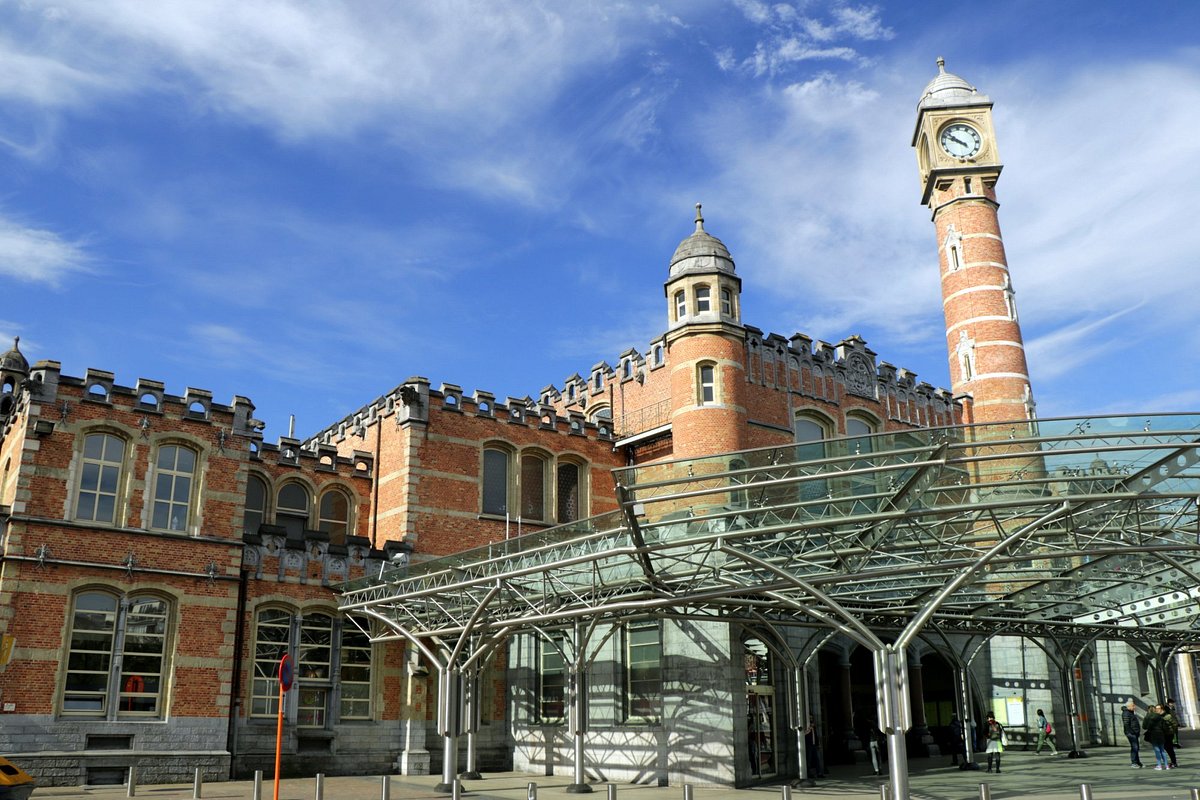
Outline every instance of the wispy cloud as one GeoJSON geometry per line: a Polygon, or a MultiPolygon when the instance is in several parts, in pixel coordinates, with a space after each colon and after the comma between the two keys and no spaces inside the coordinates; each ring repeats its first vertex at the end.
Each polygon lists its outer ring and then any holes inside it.
{"type": "Polygon", "coordinates": [[[20,281],[58,286],[71,274],[89,270],[90,259],[82,243],[69,241],[53,231],[26,226],[13,220],[0,217],[0,274],[20,281]]]}

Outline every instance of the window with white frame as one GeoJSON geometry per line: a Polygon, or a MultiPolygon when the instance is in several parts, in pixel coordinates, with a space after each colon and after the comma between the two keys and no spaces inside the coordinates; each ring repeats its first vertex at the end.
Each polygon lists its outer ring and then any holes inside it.
{"type": "Polygon", "coordinates": [[[76,496],[75,519],[107,523],[116,523],[117,514],[120,480],[127,442],[111,433],[92,433],[85,437],[82,453],[80,473],[76,496]]]}
{"type": "Polygon", "coordinates": [[[250,474],[247,479],[247,487],[244,511],[244,534],[257,534],[261,525],[266,521],[267,499],[268,491],[266,482],[258,475],[250,474]]]}
{"type": "Polygon", "coordinates": [[[726,289],[721,289],[720,293],[721,311],[721,315],[730,317],[734,316],[732,294],[730,290],[726,289]]]}
{"type": "Polygon", "coordinates": [[[251,717],[275,717],[278,712],[279,690],[278,672],[280,661],[285,654],[292,655],[295,672],[294,711],[296,726],[306,728],[325,728],[340,719],[371,719],[372,646],[368,638],[355,626],[322,611],[308,611],[299,616],[292,610],[268,606],[256,613],[254,671],[251,686],[251,717]],[[334,712],[333,699],[338,693],[342,698],[334,712]]]}
{"type": "Polygon", "coordinates": [[[114,719],[134,717],[161,717],[163,713],[164,679],[169,673],[167,638],[170,604],[162,598],[144,594],[125,596],[103,590],[85,590],[72,598],[69,643],[62,692],[62,714],[114,719]]]}
{"type": "Polygon", "coordinates": [[[714,404],[716,399],[715,364],[705,363],[697,366],[697,403],[701,405],[714,404]]]}
{"type": "Polygon", "coordinates": [[[709,286],[705,285],[698,285],[695,289],[696,313],[706,313],[711,311],[711,291],[709,286]]]}
{"type": "Polygon", "coordinates": [[[349,625],[343,629],[341,644],[340,680],[341,688],[340,713],[343,720],[371,718],[371,681],[372,645],[367,635],[353,626],[349,625]]]}
{"type": "Polygon", "coordinates": [[[685,291],[681,290],[676,292],[674,296],[675,316],[676,320],[684,319],[687,315],[687,309],[686,296],[685,291]]]}
{"type": "Polygon", "coordinates": [[[547,724],[558,724],[564,722],[567,678],[566,663],[562,649],[565,645],[565,639],[559,636],[550,641],[538,638],[539,652],[539,677],[537,714],[539,723],[547,724]]]}
{"type": "Polygon", "coordinates": [[[156,530],[187,531],[190,521],[193,483],[197,458],[195,450],[179,445],[164,445],[159,447],[156,463],[151,525],[156,530]]]}
{"type": "Polygon", "coordinates": [[[662,685],[662,652],[661,629],[657,622],[630,624],[626,626],[624,639],[625,647],[624,659],[625,665],[625,717],[627,722],[653,723],[659,721],[661,713],[662,685]]]}

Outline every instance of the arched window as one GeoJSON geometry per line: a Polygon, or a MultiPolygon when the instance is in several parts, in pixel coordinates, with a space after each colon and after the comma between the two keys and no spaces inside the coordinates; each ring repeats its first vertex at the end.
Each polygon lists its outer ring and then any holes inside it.
{"type": "Polygon", "coordinates": [[[710,363],[702,363],[697,368],[697,405],[704,405],[716,403],[717,392],[716,388],[715,365],[710,363]]]}
{"type": "Polygon", "coordinates": [[[89,590],[75,595],[71,608],[71,622],[62,696],[63,715],[100,717],[109,719],[161,716],[164,680],[169,673],[167,639],[167,629],[170,607],[166,600],[150,595],[133,595],[126,598],[105,591],[89,590]]]}
{"type": "Polygon", "coordinates": [[[247,488],[244,512],[244,534],[257,534],[260,526],[266,521],[266,506],[268,493],[266,482],[258,475],[250,474],[247,479],[247,488]]]}
{"type": "Polygon", "coordinates": [[[684,319],[687,315],[686,296],[684,290],[678,290],[674,296],[675,316],[676,320],[684,319]]]}
{"type": "Polygon", "coordinates": [[[157,530],[184,531],[189,529],[196,460],[196,452],[189,448],[177,445],[163,445],[158,450],[155,472],[153,509],[151,526],[157,530]]]}
{"type": "Polygon", "coordinates": [[[296,723],[298,727],[324,727],[327,719],[329,697],[332,689],[333,647],[333,617],[326,613],[306,613],[301,620],[297,667],[298,694],[296,723]]]}
{"type": "Polygon", "coordinates": [[[528,452],[521,455],[520,495],[521,499],[521,518],[540,521],[546,519],[547,477],[548,459],[541,454],[528,452]]]}
{"type": "Polygon", "coordinates": [[[330,537],[330,542],[343,545],[349,532],[350,514],[350,503],[345,493],[338,489],[329,489],[322,495],[319,505],[319,513],[318,530],[328,533],[330,537]]]}
{"type": "Polygon", "coordinates": [[[276,716],[278,712],[278,666],[283,656],[290,653],[292,615],[287,611],[275,608],[267,608],[259,611],[256,618],[255,635],[254,673],[251,689],[251,716],[276,716]]]}
{"type": "Polygon", "coordinates": [[[662,345],[655,345],[654,350],[654,361],[655,365],[662,365],[664,361],[664,349],[662,345]]]}
{"type": "Polygon", "coordinates": [[[341,719],[371,719],[371,681],[372,645],[367,635],[351,625],[343,627],[341,642],[340,665],[341,698],[340,705],[341,719]]]}
{"type": "Polygon", "coordinates": [[[510,454],[506,450],[490,447],[483,450],[483,472],[482,513],[503,516],[508,513],[510,454]]]}
{"type": "Polygon", "coordinates": [[[310,501],[309,493],[305,486],[294,481],[285,484],[279,491],[276,506],[276,523],[285,528],[288,538],[300,540],[303,536],[303,531],[309,527],[310,501]]]}
{"type": "Polygon", "coordinates": [[[126,441],[109,433],[94,433],[85,436],[75,508],[75,519],[107,523],[116,523],[121,471],[125,455],[126,441]]]}
{"type": "Polygon", "coordinates": [[[557,467],[557,522],[561,524],[577,520],[583,517],[582,509],[585,497],[582,481],[582,471],[580,465],[570,462],[560,462],[557,467]]]}
{"type": "Polygon", "coordinates": [[[705,285],[699,285],[695,287],[696,313],[706,313],[711,311],[711,291],[709,286],[705,285]]]}

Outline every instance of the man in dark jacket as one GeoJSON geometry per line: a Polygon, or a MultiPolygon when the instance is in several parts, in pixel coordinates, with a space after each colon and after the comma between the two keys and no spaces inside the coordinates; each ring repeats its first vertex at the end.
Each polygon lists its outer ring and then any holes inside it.
{"type": "Polygon", "coordinates": [[[1135,712],[1135,703],[1133,699],[1129,699],[1122,711],[1122,728],[1130,744],[1130,751],[1131,767],[1142,768],[1139,753],[1140,746],[1141,724],[1135,712]]]}

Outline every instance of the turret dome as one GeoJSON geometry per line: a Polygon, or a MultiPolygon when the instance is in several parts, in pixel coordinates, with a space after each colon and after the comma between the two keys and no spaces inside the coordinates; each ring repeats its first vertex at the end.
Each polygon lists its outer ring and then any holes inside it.
{"type": "Polygon", "coordinates": [[[985,95],[978,93],[974,86],[961,77],[945,70],[945,60],[939,57],[937,61],[939,73],[924,89],[918,107],[923,108],[952,105],[990,104],[990,99],[985,95]]]}
{"type": "Polygon", "coordinates": [[[735,266],[729,251],[721,241],[704,230],[700,204],[696,204],[696,229],[692,234],[681,242],[673,254],[669,270],[670,279],[686,274],[722,272],[732,275],[735,271],[735,266]]]}
{"type": "Polygon", "coordinates": [[[0,355],[0,371],[16,372],[27,376],[29,369],[29,364],[19,349],[19,337],[15,337],[12,349],[0,355]]]}

